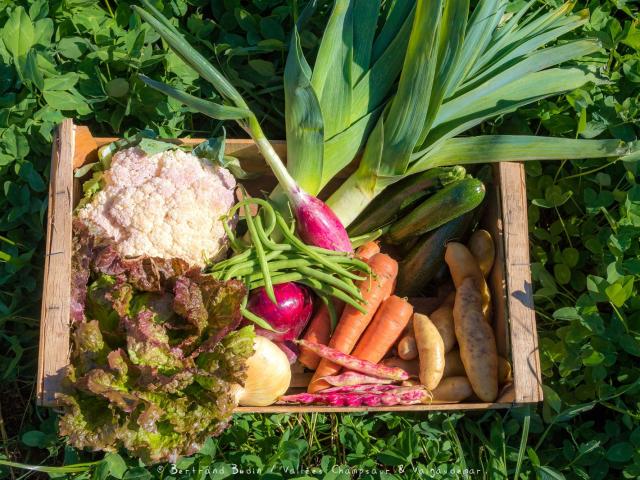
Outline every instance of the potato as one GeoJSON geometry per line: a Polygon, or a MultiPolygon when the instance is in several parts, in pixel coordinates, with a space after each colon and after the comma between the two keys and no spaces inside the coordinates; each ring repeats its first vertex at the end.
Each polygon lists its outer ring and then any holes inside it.
{"type": "Polygon", "coordinates": [[[418,353],[415,338],[413,335],[408,334],[401,338],[397,345],[397,349],[398,355],[401,359],[406,360],[412,360],[418,357],[418,353]]]}
{"type": "MultiPolygon", "coordinates": [[[[437,306],[441,306],[447,303],[453,304],[453,299],[455,295],[455,287],[451,281],[447,281],[447,282],[439,285],[437,291],[438,289],[437,297],[439,302],[437,306]]],[[[426,313],[428,314],[432,312],[426,313]]]]}
{"type": "Polygon", "coordinates": [[[512,379],[512,368],[510,362],[506,359],[502,357],[498,357],[498,376],[499,384],[503,385],[510,382],[512,379]]]}
{"type": "Polygon", "coordinates": [[[454,329],[453,312],[453,304],[451,305],[444,305],[432,313],[430,317],[431,320],[438,330],[444,343],[445,353],[451,351],[455,346],[457,342],[454,329]]]}
{"type": "Polygon", "coordinates": [[[417,359],[411,360],[410,361],[404,360],[398,357],[388,357],[390,358],[383,359],[380,363],[383,365],[393,367],[397,367],[405,371],[412,377],[418,378],[419,374],[419,363],[417,359]]]}
{"type": "Polygon", "coordinates": [[[432,391],[433,396],[432,403],[455,403],[464,400],[473,394],[473,390],[469,381],[466,376],[455,376],[443,379],[438,387],[432,391]]]}
{"type": "Polygon", "coordinates": [[[493,266],[495,258],[495,246],[491,235],[488,231],[480,229],[475,231],[471,236],[468,242],[468,248],[477,261],[481,271],[485,278],[487,277],[493,266]]]}
{"type": "Polygon", "coordinates": [[[473,390],[480,399],[486,402],[492,402],[497,398],[498,390],[498,357],[495,336],[492,328],[484,319],[482,312],[482,297],[473,277],[468,277],[461,282],[457,290],[453,313],[455,331],[459,346],[460,356],[473,390]]]}
{"type": "Polygon", "coordinates": [[[445,256],[445,261],[448,265],[455,288],[458,289],[465,278],[473,278],[479,286],[484,279],[477,261],[473,255],[465,245],[457,242],[449,242],[446,247],[445,256]]]}
{"type": "Polygon", "coordinates": [[[427,389],[432,390],[436,388],[442,378],[444,370],[444,365],[445,349],[443,340],[438,330],[429,317],[421,314],[414,314],[413,319],[414,332],[417,346],[420,369],[419,377],[421,382],[427,389]]]}
{"type": "Polygon", "coordinates": [[[445,361],[444,378],[460,376],[467,376],[461,359],[459,349],[448,351],[445,356],[445,361]]]}
{"type": "Polygon", "coordinates": [[[491,303],[491,297],[489,289],[483,274],[477,261],[473,255],[467,247],[460,243],[454,242],[449,242],[447,246],[445,254],[445,261],[449,267],[454,284],[457,290],[466,278],[472,278],[477,286],[482,296],[482,312],[484,317],[487,322],[491,321],[492,312],[491,303]]]}

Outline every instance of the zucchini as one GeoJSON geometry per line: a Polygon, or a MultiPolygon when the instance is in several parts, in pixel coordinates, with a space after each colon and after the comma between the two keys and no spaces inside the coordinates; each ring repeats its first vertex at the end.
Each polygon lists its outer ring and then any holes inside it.
{"type": "Polygon", "coordinates": [[[433,232],[420,238],[418,242],[408,253],[400,263],[396,289],[396,295],[403,296],[420,296],[427,285],[438,273],[444,264],[445,245],[450,241],[462,240],[476,219],[475,211],[470,211],[443,225],[433,232]]]}
{"type": "Polygon", "coordinates": [[[463,178],[466,173],[464,167],[458,166],[451,167],[437,167],[418,174],[413,175],[394,184],[385,189],[351,224],[348,228],[349,236],[359,236],[388,225],[394,221],[401,212],[428,194],[430,189],[447,185],[463,178]]]}
{"type": "Polygon", "coordinates": [[[474,209],[481,203],[484,198],[486,189],[481,181],[472,177],[468,177],[446,186],[427,199],[405,216],[393,224],[388,231],[385,238],[389,243],[398,244],[405,242],[409,238],[429,232],[474,209]]]}

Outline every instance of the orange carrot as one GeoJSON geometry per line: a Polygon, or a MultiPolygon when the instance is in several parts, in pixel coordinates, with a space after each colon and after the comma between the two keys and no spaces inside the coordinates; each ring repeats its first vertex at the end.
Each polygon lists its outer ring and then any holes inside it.
{"type": "MultiPolygon", "coordinates": [[[[358,282],[357,286],[365,302],[366,313],[361,312],[350,305],[346,305],[336,328],[329,342],[329,346],[343,353],[350,354],[383,300],[387,291],[390,291],[398,272],[398,263],[387,255],[378,252],[368,262],[372,272],[371,276],[358,282]]],[[[322,377],[336,374],[341,367],[326,359],[322,359],[308,387],[308,391],[312,393],[326,388],[330,385],[322,379],[322,377]]]]}
{"type": "Polygon", "coordinates": [[[413,308],[411,304],[404,299],[394,295],[383,302],[352,353],[355,357],[375,363],[379,363],[403,332],[413,314],[413,308]]]}
{"type": "MultiPolygon", "coordinates": [[[[322,304],[314,316],[311,320],[303,337],[304,340],[318,344],[327,345],[331,336],[331,320],[328,308],[326,304],[322,304]]],[[[310,370],[316,370],[320,361],[320,357],[316,354],[305,347],[301,347],[301,352],[298,358],[299,362],[310,370]]],[[[344,308],[344,302],[334,299],[333,301],[335,312],[339,319],[344,308]]]]}
{"type": "Polygon", "coordinates": [[[361,259],[366,261],[370,259],[374,255],[380,252],[380,247],[378,243],[374,241],[371,241],[364,244],[358,248],[356,252],[356,256],[361,259]]]}

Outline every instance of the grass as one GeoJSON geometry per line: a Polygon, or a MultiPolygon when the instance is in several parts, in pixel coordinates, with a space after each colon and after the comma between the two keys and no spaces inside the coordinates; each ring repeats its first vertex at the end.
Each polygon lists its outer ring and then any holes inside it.
{"type": "MultiPolygon", "coordinates": [[[[136,76],[141,72],[203,97],[213,94],[176,56],[150,48],[157,38],[130,15],[127,1],[43,0],[21,1],[0,0],[0,377],[0,477],[17,479],[47,475],[62,478],[128,479],[167,478],[224,478],[243,469],[245,477],[282,478],[562,478],[575,479],[634,478],[640,476],[640,411],[639,407],[640,305],[637,282],[640,275],[640,196],[638,162],[583,161],[527,164],[532,266],[545,390],[544,405],[496,412],[362,415],[240,415],[220,438],[210,440],[200,453],[177,464],[145,468],[135,460],[116,453],[104,455],[73,451],[57,437],[54,413],[34,406],[34,378],[37,361],[38,321],[43,259],[43,231],[52,129],[64,117],[74,117],[100,135],[116,135],[147,127],[165,136],[212,135],[220,125],[192,113],[141,85],[136,76]]],[[[581,33],[599,37],[604,49],[579,63],[611,80],[607,83],[578,90],[481,126],[478,131],[488,133],[550,133],[557,136],[638,140],[640,112],[640,29],[637,3],[604,0],[580,3],[576,8],[589,8],[592,17],[581,33]]],[[[282,138],[283,95],[280,86],[292,4],[281,0],[173,0],[165,2],[164,13],[178,19],[202,52],[215,61],[253,101],[252,105],[268,122],[270,138],[282,138]]],[[[313,53],[328,1],[323,4],[301,41],[306,52],[313,53]]],[[[558,6],[557,0],[544,0],[539,6],[558,6]]]]}

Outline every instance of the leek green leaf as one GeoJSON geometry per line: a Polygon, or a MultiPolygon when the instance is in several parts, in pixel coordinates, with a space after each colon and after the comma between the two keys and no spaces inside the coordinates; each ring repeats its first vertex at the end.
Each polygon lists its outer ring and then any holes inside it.
{"type": "Polygon", "coordinates": [[[324,128],[326,139],[350,126],[351,113],[353,44],[353,2],[349,0],[336,0],[334,7],[320,45],[311,82],[318,97],[325,122],[324,128]]]}
{"type": "Polygon", "coordinates": [[[365,145],[370,132],[374,126],[378,117],[382,111],[382,107],[379,108],[357,120],[348,128],[324,142],[324,150],[323,169],[322,186],[326,185],[334,176],[346,166],[365,145]]]}
{"type": "MultiPolygon", "coordinates": [[[[422,126],[415,120],[427,117],[429,101],[437,65],[437,34],[442,12],[442,0],[436,1],[418,1],[410,39],[397,91],[386,114],[385,122],[386,126],[383,135],[383,158],[394,158],[393,162],[380,163],[381,175],[396,175],[404,173],[407,167],[411,153],[422,132],[422,126]]],[[[365,154],[362,163],[369,161],[365,154]]]]}
{"type": "MultiPolygon", "coordinates": [[[[556,38],[580,26],[586,22],[586,18],[580,21],[557,28],[538,36],[534,37],[511,51],[507,54],[498,58],[492,59],[488,62],[489,67],[481,71],[472,73],[474,77],[465,82],[462,87],[481,83],[484,79],[501,71],[510,66],[515,59],[522,58],[526,60],[526,56],[536,49],[541,47],[556,38]]],[[[575,52],[573,56],[568,58],[578,58],[600,49],[599,43],[593,40],[579,40],[584,44],[588,43],[592,46],[591,50],[582,54],[575,52]]],[[[553,49],[549,48],[537,53],[548,53],[553,49]]],[[[549,63],[549,65],[555,65],[563,62],[549,63]]]]}
{"type": "Polygon", "coordinates": [[[408,173],[414,173],[437,166],[515,161],[622,157],[630,155],[635,152],[640,153],[640,147],[614,139],[609,140],[588,140],[537,136],[511,135],[484,135],[471,137],[459,137],[446,140],[439,149],[416,161],[408,173]]]}
{"type": "Polygon", "coordinates": [[[469,21],[461,54],[459,60],[451,74],[451,79],[445,97],[451,96],[455,91],[458,85],[463,82],[467,75],[490,41],[493,32],[497,26],[505,10],[506,4],[505,0],[485,0],[480,2],[474,11],[469,21]]]}
{"type": "Polygon", "coordinates": [[[303,55],[297,28],[294,28],[284,74],[286,136],[287,140],[287,169],[302,188],[310,194],[315,195],[320,191],[323,172],[323,146],[324,134],[323,117],[318,99],[310,81],[311,71],[303,55]]]}
{"type": "Polygon", "coordinates": [[[413,22],[413,10],[411,15],[404,18],[404,22],[396,35],[381,54],[379,58],[375,59],[369,71],[365,73],[355,86],[352,98],[351,118],[352,122],[357,120],[367,113],[381,106],[387,98],[401,70],[409,39],[413,22]]]}
{"type": "Polygon", "coordinates": [[[353,17],[357,20],[353,22],[353,61],[351,74],[353,85],[355,85],[369,69],[370,65],[377,22],[381,4],[381,0],[354,0],[353,17]]]}
{"type": "Polygon", "coordinates": [[[463,132],[487,119],[502,114],[514,111],[523,106],[544,98],[578,88],[590,82],[597,83],[597,78],[576,68],[566,69],[557,68],[532,73],[516,79],[498,88],[494,88],[494,80],[443,105],[434,123],[434,128],[424,144],[429,145],[442,138],[450,137],[463,132]]]}
{"type": "Polygon", "coordinates": [[[422,143],[428,134],[432,124],[444,99],[448,86],[451,81],[451,74],[460,56],[466,27],[469,8],[469,0],[452,0],[445,3],[441,24],[439,28],[436,77],[434,83],[428,108],[428,112],[418,144],[422,143]]]}
{"type": "Polygon", "coordinates": [[[400,32],[407,25],[411,26],[413,21],[413,17],[415,9],[415,1],[411,0],[398,0],[394,2],[389,2],[391,5],[384,23],[381,28],[380,33],[375,39],[372,50],[372,61],[374,62],[380,59],[383,53],[387,51],[392,42],[397,38],[400,32]]]}

